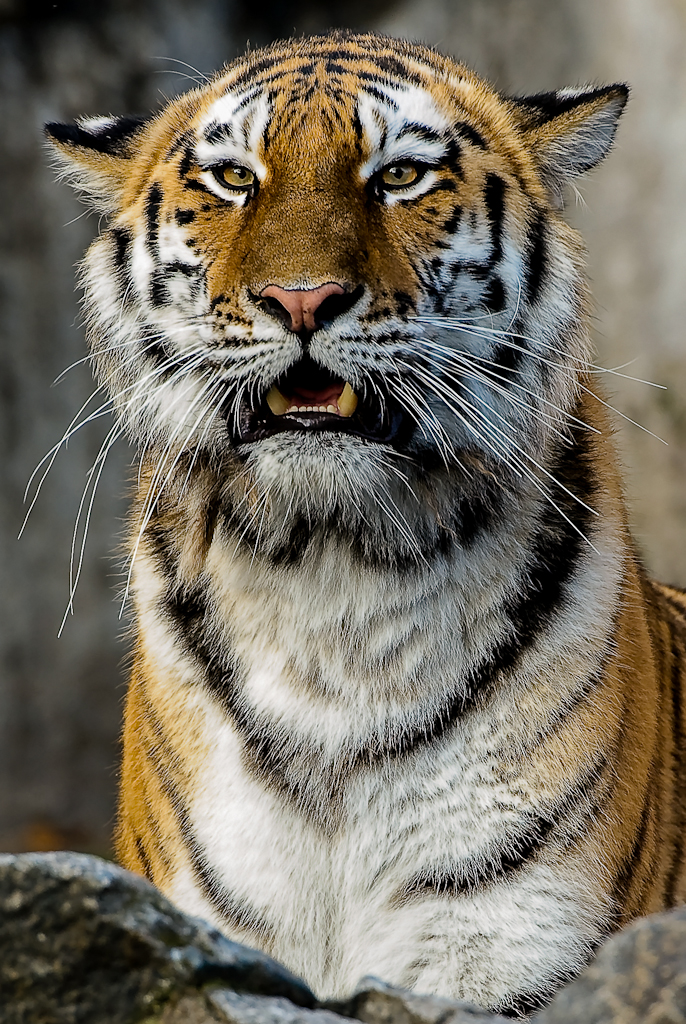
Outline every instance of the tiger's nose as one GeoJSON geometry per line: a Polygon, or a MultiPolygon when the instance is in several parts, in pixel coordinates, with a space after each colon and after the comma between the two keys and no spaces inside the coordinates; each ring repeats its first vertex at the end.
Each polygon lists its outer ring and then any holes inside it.
{"type": "Polygon", "coordinates": [[[316,288],[306,290],[286,289],[276,285],[269,285],[258,294],[271,313],[283,321],[293,333],[313,332],[325,322],[331,320],[345,312],[357,301],[359,288],[349,293],[339,283],[329,282],[316,288]]]}

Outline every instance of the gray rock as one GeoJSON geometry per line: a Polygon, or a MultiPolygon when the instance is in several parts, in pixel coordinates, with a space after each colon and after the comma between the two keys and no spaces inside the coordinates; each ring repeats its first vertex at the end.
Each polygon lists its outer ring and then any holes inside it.
{"type": "Polygon", "coordinates": [[[213,982],[227,985],[236,990],[283,997],[300,1006],[314,1006],[314,996],[302,982],[271,958],[228,940],[205,923],[181,913],[155,889],[139,877],[95,857],[67,853],[0,855],[0,1019],[3,1024],[123,1024],[145,1017],[154,1017],[170,998],[213,982]]]}
{"type": "Polygon", "coordinates": [[[575,980],[559,992],[549,1006],[531,1020],[537,1024],[686,1024],[686,907],[641,919],[607,941],[592,964],[575,980]]]}
{"type": "MultiPolygon", "coordinates": [[[[67,853],[0,855],[0,1024],[352,1024],[351,1018],[366,1024],[506,1024],[505,1019],[470,1004],[401,990],[373,978],[364,978],[349,999],[319,1003],[304,983],[266,955],[227,940],[206,923],[183,914],[145,881],[99,858],[67,853]]],[[[641,920],[609,940],[589,968],[556,995],[551,1004],[530,1020],[530,1024],[686,1024],[686,912],[685,908],[641,920]]]]}
{"type": "Polygon", "coordinates": [[[227,989],[219,989],[207,992],[207,999],[211,1007],[218,1012],[220,1020],[233,1024],[286,1024],[353,1024],[339,1015],[324,1008],[313,1010],[296,1006],[285,998],[241,994],[227,989]]]}
{"type": "Polygon", "coordinates": [[[155,1020],[149,1019],[143,1024],[226,1024],[226,1017],[222,1014],[214,1011],[206,995],[202,991],[184,995],[179,998],[171,998],[167,1003],[161,1016],[155,1020]]]}
{"type": "Polygon", "coordinates": [[[506,1024],[506,1019],[468,1003],[435,996],[420,994],[393,987],[374,977],[367,977],[362,979],[349,1000],[323,1004],[342,1015],[355,1018],[367,1024],[506,1024]]]}

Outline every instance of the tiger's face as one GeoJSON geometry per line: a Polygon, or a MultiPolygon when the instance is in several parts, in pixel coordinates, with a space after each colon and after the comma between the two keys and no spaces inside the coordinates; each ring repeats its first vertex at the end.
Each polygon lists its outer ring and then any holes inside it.
{"type": "Polygon", "coordinates": [[[376,516],[401,544],[418,517],[435,516],[461,492],[482,488],[486,480],[532,479],[544,467],[551,440],[565,431],[574,405],[579,369],[586,357],[585,300],[578,240],[558,215],[564,182],[596,163],[609,148],[626,95],[625,87],[563,92],[519,100],[506,100],[465,68],[427,49],[382,37],[334,35],[275,46],[238,60],[204,88],[177,99],[149,123],[105,118],[47,127],[78,184],[93,196],[111,220],[86,257],[85,284],[93,355],[124,427],[158,462],[159,481],[178,466],[192,476],[193,466],[212,464],[219,477],[264,496],[262,520],[267,532],[305,509],[309,520],[358,516],[370,525],[376,516]]]}

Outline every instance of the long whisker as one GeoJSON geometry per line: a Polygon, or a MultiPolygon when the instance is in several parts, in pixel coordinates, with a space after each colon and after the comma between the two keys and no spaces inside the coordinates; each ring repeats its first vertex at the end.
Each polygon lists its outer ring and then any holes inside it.
{"type": "Polygon", "coordinates": [[[429,324],[451,330],[460,330],[471,335],[497,338],[500,343],[536,358],[542,358],[525,346],[520,347],[510,343],[510,339],[517,339],[545,349],[562,357],[563,363],[554,362],[550,364],[562,368],[569,365],[570,361],[586,372],[597,374],[608,374],[664,390],[667,386],[645,379],[639,378],[619,372],[620,368],[604,367],[555,346],[543,339],[505,329],[489,328],[479,325],[473,326],[468,318],[436,317],[411,317],[420,324],[429,324]]]}
{"type": "Polygon", "coordinates": [[[601,398],[585,385],[580,382],[579,387],[602,405],[618,415],[626,421],[637,427],[649,435],[667,446],[668,442],[648,429],[648,428],[636,421],[617,409],[601,398]]]}
{"type": "MultiPolygon", "coordinates": [[[[597,552],[595,545],[560,507],[548,491],[519,457],[508,453],[506,460],[512,465],[513,460],[519,471],[518,475],[524,476],[553,508],[592,549],[597,552]]],[[[542,467],[536,461],[532,460],[537,468],[545,473],[555,485],[559,487],[590,512],[597,515],[598,513],[575,495],[551,474],[542,467]]],[[[472,409],[472,414],[486,431],[490,433],[497,429],[477,410],[472,409]]],[[[528,455],[522,449],[518,448],[526,456],[528,455]]]]}
{"type": "MultiPolygon", "coordinates": [[[[565,443],[570,444],[569,438],[557,425],[551,416],[541,410],[536,409],[530,404],[524,401],[497,382],[490,379],[484,373],[469,365],[466,359],[462,363],[463,368],[461,376],[447,371],[443,371],[444,377],[452,381],[460,386],[464,386],[464,381],[466,377],[484,385],[504,399],[511,405],[524,409],[530,414],[534,415],[537,420],[543,423],[565,443]]],[[[476,393],[469,391],[477,400],[484,403],[484,399],[476,393]]],[[[504,422],[509,422],[496,411],[492,410],[495,415],[504,422]]]]}
{"type": "MultiPolygon", "coordinates": [[[[507,390],[514,388],[535,398],[537,403],[543,404],[563,417],[596,433],[601,433],[598,429],[586,423],[567,410],[557,405],[535,391],[510,376],[511,373],[525,378],[525,372],[519,369],[509,370],[507,376],[500,372],[502,368],[499,364],[483,356],[476,355],[470,352],[464,352],[443,346],[425,338],[417,338],[416,341],[423,347],[429,350],[440,362],[449,365],[457,364],[461,367],[467,367],[471,372],[486,374],[486,378],[481,378],[484,383],[490,384],[491,376],[507,385],[507,390]],[[475,360],[480,364],[479,368],[473,366],[475,360]]],[[[532,408],[526,404],[524,408],[532,408]]]]}
{"type": "Polygon", "coordinates": [[[31,475],[25,489],[24,500],[26,499],[33,480],[47,460],[48,464],[41,477],[23,522],[19,535],[21,537],[37,500],[44,482],[61,448],[66,445],[76,432],[89,423],[111,411],[113,403],[121,399],[126,393],[139,389],[141,385],[167,372],[174,363],[181,362],[186,373],[185,361],[187,357],[185,353],[182,358],[168,361],[108,398],[101,406],[82,420],[78,419],[96,395],[102,390],[102,385],[95,389],[73,418],[61,439],[42,458],[31,475]]]}
{"type": "MultiPolygon", "coordinates": [[[[522,458],[528,460],[538,471],[542,473],[557,487],[592,514],[597,516],[598,512],[576,495],[543,466],[509,435],[492,423],[481,410],[460,398],[460,405],[465,412],[469,411],[493,439],[506,450],[512,446],[518,454],[518,460],[520,468],[530,480],[562,515],[564,514],[553,501],[547,491],[541,487],[540,483],[521,461],[522,458]]],[[[425,374],[425,381],[434,392],[454,413],[462,418],[460,411],[455,406],[456,396],[447,390],[441,381],[430,374],[425,374]]],[[[591,543],[568,517],[563,516],[589,544],[591,543]]]]}
{"type": "Polygon", "coordinates": [[[217,395],[221,395],[223,403],[226,394],[224,382],[218,382],[214,390],[210,393],[206,410],[207,421],[197,442],[187,473],[180,490],[180,496],[183,496],[189,483],[194,468],[200,453],[203,450],[207,436],[212,425],[214,416],[218,411],[218,407],[214,407],[212,403],[217,395]]]}
{"type": "MultiPolygon", "coordinates": [[[[194,72],[194,75],[198,77],[185,76],[192,81],[201,81],[207,83],[211,82],[211,79],[189,63],[179,59],[167,56],[157,56],[152,59],[163,61],[168,61],[180,64],[180,65],[185,67],[194,72]]],[[[171,73],[171,69],[165,69],[170,73],[171,73]]]]}
{"type": "MultiPolygon", "coordinates": [[[[206,413],[203,408],[200,416],[187,433],[184,442],[180,447],[161,485],[159,482],[166,468],[168,458],[177,437],[184,427],[186,419],[198,403],[204,398],[207,391],[215,387],[217,382],[211,378],[203,387],[193,400],[182,419],[172,432],[163,453],[153,474],[143,505],[138,535],[130,558],[125,587],[121,605],[120,615],[122,614],[128,597],[136,557],[144,534],[154,510],[155,506],[172,475],[188,441],[206,413]]],[[[178,397],[181,398],[196,382],[191,381],[188,388],[178,397]]]]}
{"type": "Polygon", "coordinates": [[[86,543],[95,496],[108,453],[115,442],[123,431],[116,423],[110,430],[101,446],[95,461],[87,476],[87,480],[78,509],[72,536],[70,559],[69,586],[69,596],[67,606],[57,634],[59,638],[63,631],[68,615],[73,613],[73,601],[82,569],[86,543]],[[79,525],[90,487],[90,493],[76,571],[74,565],[79,525]]]}

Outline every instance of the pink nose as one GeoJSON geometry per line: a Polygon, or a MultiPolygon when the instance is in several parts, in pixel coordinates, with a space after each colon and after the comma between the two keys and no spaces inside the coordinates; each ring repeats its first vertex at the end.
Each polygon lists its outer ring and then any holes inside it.
{"type": "MultiPolygon", "coordinates": [[[[342,286],[332,281],[313,289],[305,290],[285,289],[275,285],[266,286],[260,293],[260,297],[268,301],[271,308],[284,319],[291,331],[298,333],[304,330],[312,332],[320,326],[321,320],[317,315],[326,299],[336,296],[342,296],[346,294],[342,286]]],[[[338,311],[332,311],[332,320],[338,311]]]]}

